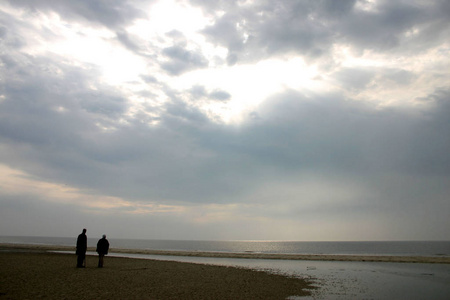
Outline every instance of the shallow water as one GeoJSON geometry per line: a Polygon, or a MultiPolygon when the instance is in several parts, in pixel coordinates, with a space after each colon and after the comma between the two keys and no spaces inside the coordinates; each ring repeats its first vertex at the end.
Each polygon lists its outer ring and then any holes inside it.
{"type": "Polygon", "coordinates": [[[450,265],[442,264],[381,263],[367,262],[345,262],[274,260],[222,258],[190,257],[128,254],[117,254],[111,253],[110,256],[115,256],[174,261],[230,266],[243,267],[312,279],[315,284],[320,289],[313,291],[312,297],[303,297],[299,299],[392,299],[411,299],[415,300],[426,299],[449,299],[450,291],[450,265]]]}

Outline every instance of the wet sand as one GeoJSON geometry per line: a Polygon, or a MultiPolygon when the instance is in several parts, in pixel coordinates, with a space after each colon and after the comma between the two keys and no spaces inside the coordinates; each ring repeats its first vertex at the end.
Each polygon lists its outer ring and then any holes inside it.
{"type": "MultiPolygon", "coordinates": [[[[450,256],[394,256],[352,255],[333,255],[311,254],[280,254],[258,253],[251,252],[241,253],[217,252],[191,251],[178,251],[131,249],[125,249],[111,248],[110,253],[117,253],[141,254],[154,255],[182,256],[201,257],[232,258],[265,259],[301,260],[320,261],[349,261],[372,262],[387,262],[410,263],[429,263],[450,264],[450,256]]],[[[2,244],[0,244],[0,249],[6,249],[8,248],[30,250],[53,251],[75,251],[75,247],[65,246],[36,245],[2,244]]],[[[87,251],[95,251],[95,248],[89,247],[87,251]]]]}
{"type": "Polygon", "coordinates": [[[409,263],[433,263],[450,264],[450,257],[446,256],[435,256],[431,257],[417,256],[388,256],[354,255],[336,255],[302,254],[280,254],[258,253],[239,253],[217,252],[207,252],[169,251],[147,250],[125,249],[116,249],[112,252],[119,253],[128,253],[137,254],[158,255],[182,256],[201,257],[230,258],[259,259],[271,259],[294,260],[325,261],[349,261],[372,262],[386,262],[409,263]]]}
{"type": "Polygon", "coordinates": [[[285,299],[291,296],[308,296],[313,288],[307,280],[259,271],[241,268],[166,261],[112,257],[105,257],[105,268],[97,268],[97,256],[86,256],[86,268],[76,268],[76,254],[47,253],[47,246],[28,247],[0,247],[0,299],[37,299],[41,298],[52,299],[285,299]]]}

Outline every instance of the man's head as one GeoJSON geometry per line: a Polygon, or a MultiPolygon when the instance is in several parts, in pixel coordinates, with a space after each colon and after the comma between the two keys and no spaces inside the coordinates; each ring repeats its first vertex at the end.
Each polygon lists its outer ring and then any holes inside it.
{"type": "Polygon", "coordinates": [[[83,230],[83,234],[85,234],[87,230],[84,228],[83,230]]]}
{"type": "Polygon", "coordinates": [[[105,233],[104,235],[103,233],[102,238],[104,238],[105,240],[106,236],[105,233]]]}

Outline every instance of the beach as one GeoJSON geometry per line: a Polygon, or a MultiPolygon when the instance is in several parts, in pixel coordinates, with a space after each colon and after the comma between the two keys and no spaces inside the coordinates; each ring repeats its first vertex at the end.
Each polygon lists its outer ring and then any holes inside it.
{"type": "Polygon", "coordinates": [[[97,257],[87,255],[86,260],[86,268],[76,268],[76,254],[49,253],[41,248],[53,248],[40,246],[17,247],[0,247],[0,272],[1,276],[0,299],[166,299],[285,299],[291,296],[306,296],[310,294],[311,285],[307,280],[259,271],[241,268],[197,264],[168,261],[163,261],[117,257],[105,257],[105,268],[97,268],[97,257]]]}
{"type": "Polygon", "coordinates": [[[320,255],[251,253],[208,252],[202,251],[164,251],[160,250],[112,248],[105,260],[105,268],[97,269],[97,258],[93,247],[88,247],[87,267],[83,269],[75,269],[76,259],[74,246],[34,244],[0,244],[0,272],[2,280],[0,287],[0,299],[33,299],[37,298],[58,299],[240,299],[332,299],[337,300],[350,299],[447,299],[450,289],[449,256],[320,255]]]}

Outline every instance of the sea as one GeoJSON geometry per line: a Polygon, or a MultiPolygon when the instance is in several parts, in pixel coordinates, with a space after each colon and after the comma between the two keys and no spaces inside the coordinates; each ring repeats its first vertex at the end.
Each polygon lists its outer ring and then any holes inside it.
{"type": "MultiPolygon", "coordinates": [[[[262,253],[285,254],[305,254],[360,255],[403,256],[450,256],[450,241],[344,241],[325,242],[293,241],[218,241],[186,240],[119,239],[108,237],[110,243],[112,248],[155,250],[180,251],[195,251],[218,252],[241,253],[262,253]]],[[[40,237],[18,236],[0,236],[0,243],[73,246],[76,244],[76,237],[40,237]]],[[[88,238],[88,246],[95,246],[99,238],[88,238]]]]}
{"type": "MultiPolygon", "coordinates": [[[[420,300],[430,299],[445,300],[450,299],[450,264],[371,262],[281,260],[204,257],[111,253],[107,256],[121,256],[143,259],[164,260],[245,268],[309,279],[318,288],[312,291],[312,296],[302,297],[291,296],[288,300],[326,300],[365,299],[397,299],[420,300]]],[[[192,241],[119,239],[108,237],[112,248],[157,250],[184,251],[200,251],[242,253],[313,254],[353,255],[423,256],[450,256],[450,241],[377,241],[355,242],[313,242],[291,241],[192,241]]],[[[33,237],[1,236],[0,243],[75,246],[76,237],[33,237]]],[[[88,246],[95,246],[98,239],[88,238],[88,246]]],[[[105,258],[105,272],[108,266],[108,258],[105,258]]],[[[73,251],[60,251],[74,255],[73,251]]],[[[96,267],[96,262],[93,258],[92,267],[96,267]]],[[[92,252],[87,255],[97,255],[92,252]]]]}

